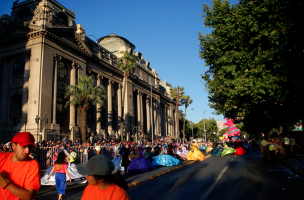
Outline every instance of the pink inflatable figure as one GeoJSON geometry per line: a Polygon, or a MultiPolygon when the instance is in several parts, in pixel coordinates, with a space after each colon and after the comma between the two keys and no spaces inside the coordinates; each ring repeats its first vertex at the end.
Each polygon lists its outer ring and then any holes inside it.
{"type": "Polygon", "coordinates": [[[233,119],[229,120],[226,118],[225,119],[227,122],[222,125],[225,125],[229,127],[228,132],[224,133],[226,134],[230,137],[236,136],[240,136],[240,130],[233,125],[233,119]]]}

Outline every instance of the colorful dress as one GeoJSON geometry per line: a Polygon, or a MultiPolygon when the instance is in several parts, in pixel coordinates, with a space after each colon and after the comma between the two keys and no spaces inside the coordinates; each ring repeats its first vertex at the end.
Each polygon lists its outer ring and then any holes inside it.
{"type": "Polygon", "coordinates": [[[145,172],[154,170],[154,168],[149,160],[143,155],[143,151],[140,151],[139,153],[139,157],[133,159],[128,168],[128,172],[145,172]]]}
{"type": "Polygon", "coordinates": [[[192,150],[190,151],[189,152],[186,157],[187,160],[196,160],[194,161],[198,160],[201,161],[205,160],[205,156],[204,155],[201,151],[197,150],[197,142],[196,142],[192,144],[192,150]]]}
{"type": "Polygon", "coordinates": [[[173,157],[173,156],[165,154],[163,150],[160,155],[153,157],[155,159],[152,161],[152,165],[154,166],[158,166],[160,165],[169,167],[168,166],[178,165],[181,161],[178,159],[173,157]]]}
{"type": "Polygon", "coordinates": [[[224,149],[221,154],[221,156],[224,156],[235,153],[236,152],[234,148],[228,147],[228,145],[224,145],[224,149]]]}
{"type": "Polygon", "coordinates": [[[248,152],[242,147],[238,147],[235,149],[235,153],[233,154],[238,155],[244,155],[248,152]]]}
{"type": "Polygon", "coordinates": [[[211,146],[210,146],[206,149],[206,153],[210,153],[212,151],[213,147],[211,146]]]}
{"type": "Polygon", "coordinates": [[[223,150],[219,145],[215,147],[211,150],[211,156],[221,156],[222,150],[223,150]]]}
{"type": "MultiPolygon", "coordinates": [[[[72,185],[78,183],[80,184],[85,183],[87,182],[85,177],[83,175],[79,174],[76,168],[76,165],[74,164],[69,164],[71,165],[67,168],[70,176],[72,180],[72,182],[70,182],[68,176],[66,176],[66,184],[68,185],[72,185]]],[[[48,181],[47,179],[48,177],[53,168],[53,166],[52,166],[48,168],[44,175],[41,179],[41,185],[56,185],[55,178],[56,172],[54,171],[50,177],[48,181]]]]}
{"type": "MultiPolygon", "coordinates": [[[[112,160],[113,164],[118,167],[118,171],[124,171],[125,167],[123,166],[121,166],[121,164],[122,160],[121,155],[112,160]]],[[[131,159],[129,158],[130,163],[131,161],[131,159]]]]}

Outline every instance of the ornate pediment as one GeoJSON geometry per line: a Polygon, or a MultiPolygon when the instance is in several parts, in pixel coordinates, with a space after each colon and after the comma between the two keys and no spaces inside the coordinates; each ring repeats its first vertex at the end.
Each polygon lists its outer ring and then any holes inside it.
{"type": "Polygon", "coordinates": [[[51,33],[53,36],[57,36],[54,38],[60,41],[65,44],[74,48],[77,46],[80,50],[84,51],[90,55],[92,55],[92,53],[88,47],[85,43],[76,32],[76,30],[72,28],[50,28],[46,30],[51,33]]]}

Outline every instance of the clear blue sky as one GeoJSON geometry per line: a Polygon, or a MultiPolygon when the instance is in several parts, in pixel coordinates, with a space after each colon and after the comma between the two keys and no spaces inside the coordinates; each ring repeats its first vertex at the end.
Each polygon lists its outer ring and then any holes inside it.
{"type": "MultiPolygon", "coordinates": [[[[208,106],[208,100],[207,93],[204,86],[201,82],[200,74],[207,68],[199,57],[199,47],[198,32],[205,34],[211,32],[211,29],[204,27],[201,16],[203,3],[211,4],[211,0],[117,0],[113,1],[105,0],[56,0],[68,9],[73,9],[76,14],[76,24],[82,24],[87,35],[93,35],[98,38],[113,33],[126,38],[136,46],[135,52],[141,52],[146,60],[151,63],[151,67],[155,69],[163,82],[165,79],[175,87],[178,85],[185,88],[185,94],[190,96],[193,102],[187,109],[187,119],[191,121],[191,110],[193,107],[192,116],[193,122],[196,123],[203,119],[203,111],[206,111],[205,118],[214,118],[219,121],[225,121],[222,115],[212,115],[213,110],[208,106]]],[[[0,0],[0,15],[5,14],[10,14],[14,0],[0,0]]],[[[230,2],[234,4],[239,0],[231,0],[230,2]]],[[[94,36],[89,38],[95,40],[94,36]]]]}

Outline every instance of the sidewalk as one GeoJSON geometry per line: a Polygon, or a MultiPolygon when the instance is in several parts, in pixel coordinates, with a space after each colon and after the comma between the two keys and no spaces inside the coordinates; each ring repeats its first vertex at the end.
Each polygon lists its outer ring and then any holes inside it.
{"type": "Polygon", "coordinates": [[[293,158],[287,159],[283,157],[280,157],[277,159],[279,163],[288,168],[293,172],[296,174],[300,175],[303,179],[304,177],[304,158],[302,157],[297,158],[293,158]]]}

